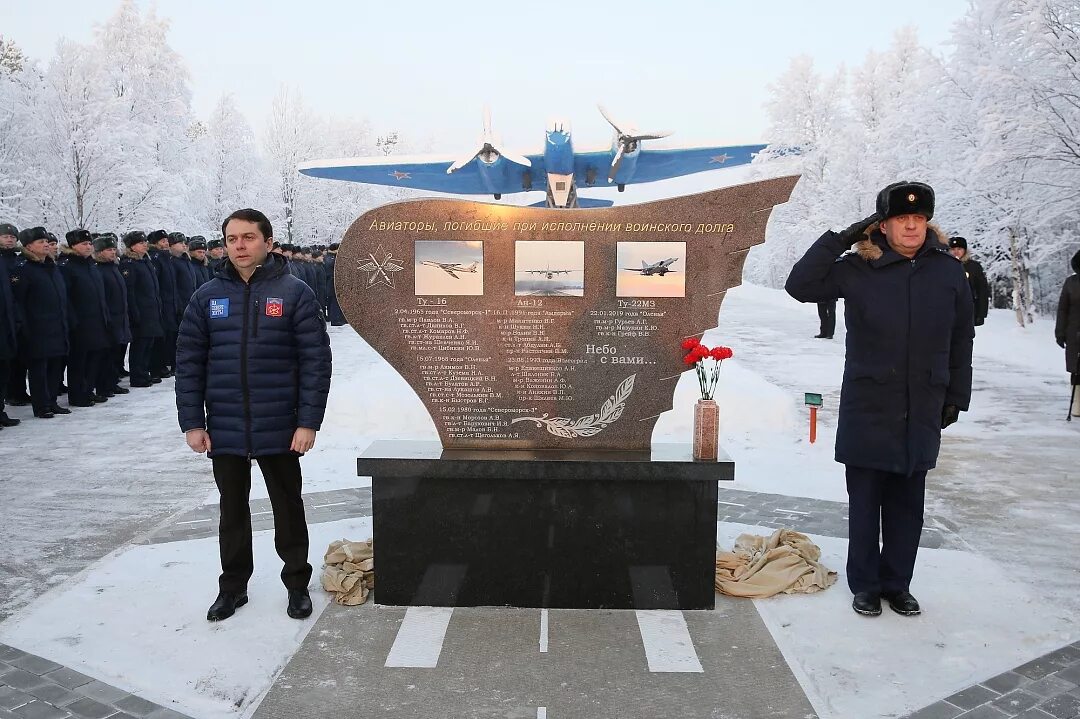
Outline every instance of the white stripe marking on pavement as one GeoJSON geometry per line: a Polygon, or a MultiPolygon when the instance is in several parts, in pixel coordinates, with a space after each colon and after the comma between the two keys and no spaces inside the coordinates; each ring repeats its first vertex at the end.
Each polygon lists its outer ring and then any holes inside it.
{"type": "Polygon", "coordinates": [[[391,668],[399,667],[420,668],[435,668],[438,663],[449,622],[453,611],[452,607],[409,607],[399,629],[384,666],[391,668]]]}
{"type": "Polygon", "coordinates": [[[184,521],[180,521],[176,524],[190,524],[210,522],[214,519],[206,519],[190,520],[184,521]]]}
{"type": "Polygon", "coordinates": [[[646,655],[650,672],[687,673],[703,673],[703,669],[698,658],[683,615],[680,611],[668,610],[638,610],[636,614],[640,632],[646,655]]]}
{"type": "Polygon", "coordinates": [[[548,613],[548,609],[542,609],[541,612],[539,645],[541,653],[547,653],[548,649],[549,618],[548,613]]]}
{"type": "Polygon", "coordinates": [[[345,501],[340,501],[342,502],[338,502],[316,505],[314,505],[313,508],[322,508],[335,506],[339,506],[344,505],[349,503],[345,501]]]}
{"type": "Polygon", "coordinates": [[[538,707],[537,710],[537,716],[536,714],[537,719],[547,719],[547,712],[546,707],[538,707]]]}

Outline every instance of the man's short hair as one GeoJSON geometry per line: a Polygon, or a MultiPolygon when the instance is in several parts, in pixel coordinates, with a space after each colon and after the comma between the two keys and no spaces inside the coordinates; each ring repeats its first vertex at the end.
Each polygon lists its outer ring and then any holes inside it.
{"type": "Polygon", "coordinates": [[[232,220],[238,220],[256,223],[265,240],[270,240],[273,236],[273,232],[271,224],[269,220],[263,212],[250,208],[246,208],[237,210],[230,214],[222,223],[222,233],[225,237],[227,224],[232,220]]]}

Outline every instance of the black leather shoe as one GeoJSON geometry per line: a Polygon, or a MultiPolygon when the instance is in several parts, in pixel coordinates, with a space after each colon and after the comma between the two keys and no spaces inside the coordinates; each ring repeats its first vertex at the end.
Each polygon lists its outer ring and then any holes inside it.
{"type": "Polygon", "coordinates": [[[11,418],[4,412],[0,412],[0,427],[11,427],[18,426],[22,420],[11,418]]]}
{"type": "Polygon", "coordinates": [[[56,405],[54,405],[50,410],[53,414],[60,415],[67,415],[72,413],[70,409],[56,405]]]}
{"type": "Polygon", "coordinates": [[[21,397],[7,398],[6,403],[12,406],[29,406],[31,403],[31,398],[28,396],[23,396],[21,397]]]}
{"type": "Polygon", "coordinates": [[[39,418],[43,418],[47,419],[56,417],[52,411],[44,411],[42,412],[34,412],[34,417],[39,418]]]}
{"type": "Polygon", "coordinates": [[[220,621],[231,617],[235,612],[235,610],[243,606],[247,603],[248,599],[246,592],[237,594],[225,592],[219,592],[219,594],[207,613],[207,621],[220,621]]]}
{"type": "Polygon", "coordinates": [[[296,619],[303,619],[309,617],[312,613],[312,605],[307,588],[298,590],[289,590],[288,595],[288,602],[287,613],[289,617],[296,619]]]}
{"type": "Polygon", "coordinates": [[[900,591],[896,592],[885,592],[881,596],[886,599],[891,609],[897,613],[906,616],[915,616],[921,614],[921,609],[917,600],[907,591],[900,591]]]}
{"type": "Polygon", "coordinates": [[[876,616],[880,615],[882,611],[880,599],[879,595],[871,592],[859,592],[854,595],[852,606],[853,610],[860,615],[869,616],[876,616]]]}
{"type": "Polygon", "coordinates": [[[92,394],[92,399],[95,404],[101,404],[107,402],[109,396],[100,394],[92,394]]]}
{"type": "Polygon", "coordinates": [[[122,395],[130,393],[129,389],[122,387],[118,386],[110,389],[110,393],[117,395],[122,395]]]}
{"type": "Polygon", "coordinates": [[[69,400],[69,406],[71,407],[86,408],[93,407],[96,403],[92,400],[86,402],[80,401],[69,400]]]}
{"type": "Polygon", "coordinates": [[[134,388],[144,388],[152,386],[152,382],[148,381],[147,382],[131,381],[130,386],[134,388]]]}
{"type": "Polygon", "coordinates": [[[157,384],[161,382],[162,380],[161,378],[157,377],[151,377],[151,378],[150,382],[153,384],[157,384]]]}

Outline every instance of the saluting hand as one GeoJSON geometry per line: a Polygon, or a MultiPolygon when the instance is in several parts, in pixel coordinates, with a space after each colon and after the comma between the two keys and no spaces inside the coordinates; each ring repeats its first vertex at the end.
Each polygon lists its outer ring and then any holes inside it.
{"type": "Polygon", "coordinates": [[[840,233],[840,236],[852,244],[862,240],[866,229],[870,226],[880,221],[879,215],[875,212],[867,217],[851,225],[840,233]]]}
{"type": "Polygon", "coordinates": [[[210,438],[205,429],[195,429],[186,432],[186,441],[189,447],[196,453],[204,453],[211,450],[211,443],[210,438]]]}
{"type": "Polygon", "coordinates": [[[315,442],[316,432],[315,430],[300,427],[295,430],[292,441],[291,450],[300,454],[308,452],[313,446],[315,442]]]}

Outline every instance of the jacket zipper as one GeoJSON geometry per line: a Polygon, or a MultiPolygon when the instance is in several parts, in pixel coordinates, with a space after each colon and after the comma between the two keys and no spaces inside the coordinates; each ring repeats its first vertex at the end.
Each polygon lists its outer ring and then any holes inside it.
{"type": "Polygon", "coordinates": [[[260,304],[258,298],[254,302],[254,312],[255,310],[253,333],[253,338],[257,338],[258,334],[258,328],[260,312],[260,304]]]}
{"type": "Polygon", "coordinates": [[[243,312],[240,367],[244,415],[246,448],[248,461],[252,458],[252,441],[251,418],[250,396],[247,365],[247,355],[249,312],[251,288],[250,281],[245,284],[244,308],[243,312]]]}

